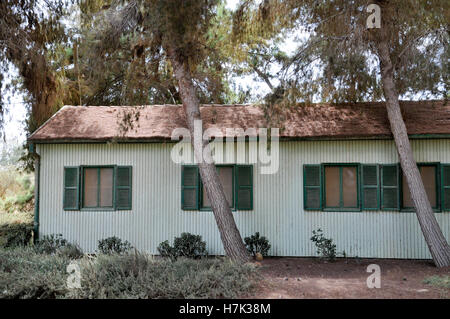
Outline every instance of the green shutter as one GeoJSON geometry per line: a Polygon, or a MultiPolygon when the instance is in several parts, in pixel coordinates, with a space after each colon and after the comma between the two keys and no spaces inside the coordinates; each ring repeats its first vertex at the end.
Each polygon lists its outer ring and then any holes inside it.
{"type": "Polygon", "coordinates": [[[253,210],[253,166],[249,165],[237,165],[236,168],[236,208],[239,210],[253,210]]]}
{"type": "Polygon", "coordinates": [[[385,165],[381,165],[381,210],[400,210],[400,192],[399,183],[400,177],[399,172],[399,168],[398,164],[389,164],[385,165]]]}
{"type": "Polygon", "coordinates": [[[378,165],[374,164],[361,164],[362,170],[361,169],[362,174],[362,184],[361,182],[362,188],[361,192],[362,194],[362,210],[378,210],[380,205],[379,204],[379,172],[378,165]]]}
{"type": "Polygon", "coordinates": [[[64,187],[63,202],[63,206],[64,210],[79,210],[79,167],[64,167],[64,187]]]}
{"type": "Polygon", "coordinates": [[[181,180],[182,184],[181,197],[181,205],[183,210],[199,210],[199,172],[197,166],[182,166],[182,173],[181,180]]]}
{"type": "Polygon", "coordinates": [[[450,164],[441,164],[441,175],[442,183],[441,181],[442,189],[442,195],[441,193],[442,202],[441,206],[443,211],[450,211],[450,164]]]}
{"type": "Polygon", "coordinates": [[[304,210],[322,210],[322,199],[321,180],[322,182],[321,173],[321,165],[304,165],[303,172],[304,186],[303,190],[304,204],[304,210]]]}
{"type": "Polygon", "coordinates": [[[116,166],[115,183],[115,208],[118,210],[131,210],[132,206],[132,167],[128,166],[116,166]]]}

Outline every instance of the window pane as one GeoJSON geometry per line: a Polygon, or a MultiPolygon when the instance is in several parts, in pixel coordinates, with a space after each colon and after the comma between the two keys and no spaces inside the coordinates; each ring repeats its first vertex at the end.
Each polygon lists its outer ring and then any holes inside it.
{"type": "Polygon", "coordinates": [[[344,207],[357,207],[357,171],[356,167],[342,167],[343,181],[343,203],[344,207]]]}
{"type": "Polygon", "coordinates": [[[402,177],[403,195],[403,207],[408,207],[406,208],[414,207],[413,202],[411,197],[409,188],[406,179],[406,177],[403,173],[402,177]]]}
{"type": "Polygon", "coordinates": [[[112,197],[113,195],[113,169],[111,168],[104,168],[100,169],[100,206],[103,207],[112,207],[113,205],[112,197]]]}
{"type": "Polygon", "coordinates": [[[339,167],[335,167],[325,166],[325,177],[326,207],[340,207],[340,193],[339,189],[340,184],[339,171],[340,171],[339,167]]]}
{"type": "MultiPolygon", "coordinates": [[[[419,168],[421,175],[422,180],[429,200],[432,207],[436,207],[436,166],[421,166],[419,168]]],[[[403,207],[410,208],[414,206],[409,189],[406,179],[405,175],[403,175],[403,207]]]]}
{"type": "MultiPolygon", "coordinates": [[[[217,169],[219,176],[219,178],[221,182],[224,189],[225,195],[228,202],[229,203],[233,203],[233,168],[231,167],[218,167],[217,169]]],[[[204,184],[203,186],[203,199],[202,204],[203,202],[203,207],[211,207],[211,204],[207,195],[206,190],[204,184]]]]}
{"type": "Polygon", "coordinates": [[[436,167],[434,166],[422,166],[420,168],[422,180],[429,200],[432,207],[436,207],[436,175],[435,171],[436,167]]]}
{"type": "Polygon", "coordinates": [[[84,169],[84,185],[83,202],[84,200],[83,206],[86,207],[97,207],[98,205],[97,200],[98,182],[97,169],[95,168],[86,168],[88,169],[84,169]]]}

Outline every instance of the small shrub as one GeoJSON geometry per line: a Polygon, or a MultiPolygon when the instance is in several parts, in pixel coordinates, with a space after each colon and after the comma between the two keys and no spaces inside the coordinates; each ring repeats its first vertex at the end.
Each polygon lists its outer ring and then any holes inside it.
{"type": "Polygon", "coordinates": [[[49,235],[46,235],[39,239],[36,243],[34,247],[34,248],[37,253],[44,254],[53,254],[57,252],[57,250],[64,246],[68,245],[67,240],[65,240],[62,236],[62,234],[53,234],[49,235]]]}
{"type": "Polygon", "coordinates": [[[119,238],[115,236],[111,237],[110,237],[100,240],[98,243],[98,249],[100,253],[105,254],[122,254],[127,252],[132,249],[132,248],[131,244],[127,241],[123,241],[119,238]]]}
{"type": "Polygon", "coordinates": [[[57,251],[58,255],[63,256],[61,257],[67,258],[72,260],[74,259],[78,259],[83,258],[84,254],[81,248],[76,244],[69,243],[64,246],[60,247],[57,251]]]}
{"type": "Polygon", "coordinates": [[[180,237],[175,237],[173,247],[166,241],[162,242],[158,247],[158,251],[162,257],[167,257],[174,261],[179,257],[183,257],[190,258],[194,259],[202,257],[207,256],[206,242],[202,241],[201,235],[195,235],[188,233],[182,233],[180,237]]]}
{"type": "Polygon", "coordinates": [[[171,246],[168,240],[165,241],[160,243],[157,249],[159,253],[162,257],[166,257],[173,261],[175,261],[176,260],[178,256],[177,252],[175,248],[171,246]]]}
{"type": "Polygon", "coordinates": [[[323,235],[323,231],[319,228],[320,229],[314,230],[312,231],[313,235],[310,240],[313,241],[316,246],[317,250],[317,252],[321,258],[323,258],[329,261],[334,261],[336,257],[336,246],[337,245],[333,244],[333,240],[327,238],[323,235]]]}
{"type": "Polygon", "coordinates": [[[264,236],[260,236],[259,232],[254,233],[256,234],[244,238],[244,241],[248,251],[254,256],[258,253],[262,254],[263,256],[267,256],[267,254],[271,246],[269,243],[268,239],[264,236]]]}
{"type": "Polygon", "coordinates": [[[10,223],[2,224],[0,226],[0,238],[2,238],[2,245],[6,247],[10,247],[25,246],[30,244],[33,232],[33,226],[32,222],[27,222],[22,223],[18,221],[10,223]]]}

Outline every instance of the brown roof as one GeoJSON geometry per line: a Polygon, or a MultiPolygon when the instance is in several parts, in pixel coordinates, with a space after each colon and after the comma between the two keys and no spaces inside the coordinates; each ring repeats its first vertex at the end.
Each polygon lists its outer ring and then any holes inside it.
{"type": "MultiPolygon", "coordinates": [[[[138,140],[158,141],[163,140],[170,140],[173,128],[186,127],[185,117],[181,105],[154,105],[141,107],[107,106],[65,106],[30,136],[29,140],[36,142],[79,142],[119,140],[129,141],[138,140]],[[123,123],[127,118],[132,120],[133,126],[127,130],[123,130],[123,123]]],[[[315,104],[307,106],[303,105],[286,110],[280,115],[278,123],[270,126],[281,128],[280,138],[378,138],[391,136],[384,102],[375,103],[337,104],[315,104]]],[[[450,134],[450,103],[442,101],[433,101],[411,102],[404,101],[400,104],[409,135],[435,135],[450,134]]],[[[226,128],[255,128],[268,127],[263,108],[253,105],[203,105],[200,110],[205,128],[217,127],[224,133],[226,128]]]]}

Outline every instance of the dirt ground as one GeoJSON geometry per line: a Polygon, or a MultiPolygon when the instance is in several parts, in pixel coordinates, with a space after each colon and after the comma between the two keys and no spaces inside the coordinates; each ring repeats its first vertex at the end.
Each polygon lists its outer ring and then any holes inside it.
{"type": "Polygon", "coordinates": [[[437,269],[430,261],[418,260],[359,259],[339,259],[331,264],[315,258],[265,258],[259,265],[263,278],[254,298],[383,298],[450,298],[450,289],[436,287],[425,283],[423,279],[436,275],[442,276],[450,274],[450,267],[437,269]],[[369,264],[376,264],[380,266],[381,272],[381,288],[368,289],[366,281],[372,273],[365,272],[369,264]]]}

